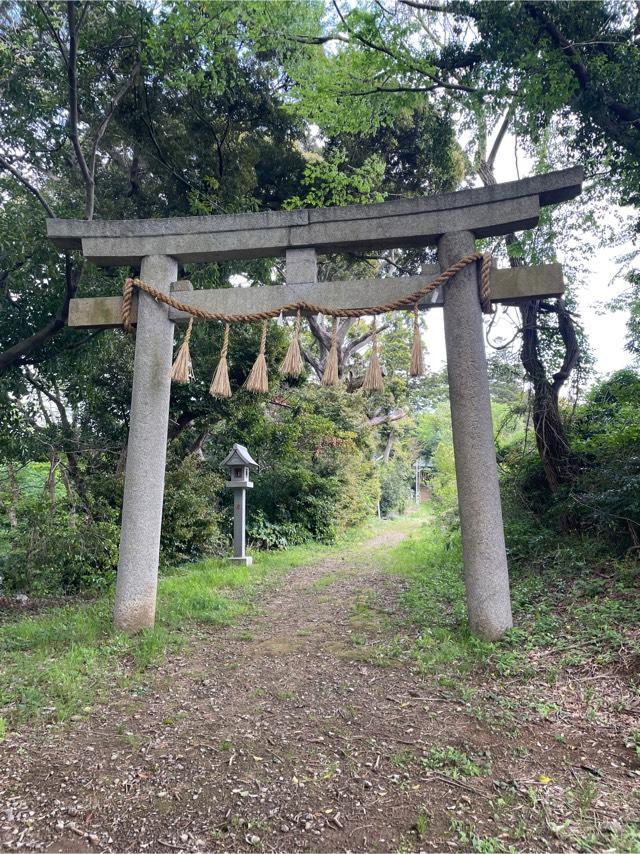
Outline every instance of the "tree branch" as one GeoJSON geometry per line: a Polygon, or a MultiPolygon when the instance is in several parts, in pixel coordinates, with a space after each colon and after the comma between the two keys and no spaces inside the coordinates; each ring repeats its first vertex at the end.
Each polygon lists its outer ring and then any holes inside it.
{"type": "MultiPolygon", "coordinates": [[[[397,63],[406,65],[408,70],[433,81],[435,85],[433,88],[439,88],[452,89],[456,91],[475,92],[475,89],[454,84],[450,84],[413,62],[407,57],[400,57],[384,44],[377,44],[364,37],[361,33],[352,30],[349,26],[348,22],[340,10],[337,0],[333,0],[333,5],[336,11],[348,33],[362,45],[373,51],[384,54],[397,63]]],[[[372,92],[358,94],[375,94],[379,92],[399,92],[408,91],[427,92],[432,90],[425,87],[399,87],[397,88],[374,88],[372,92]]],[[[359,93],[349,93],[353,95],[359,93]]]]}
{"type": "Polygon", "coordinates": [[[98,146],[121,100],[134,83],[142,67],[139,59],[135,64],[129,76],[120,89],[113,98],[96,132],[92,148],[91,163],[91,175],[93,183],[95,183],[95,172],[98,146]]]}
{"type": "Polygon", "coordinates": [[[74,269],[70,253],[65,252],[65,275],[66,283],[65,296],[54,317],[33,334],[0,353],[0,373],[11,368],[25,363],[26,357],[43,345],[47,340],[65,326],[68,314],[69,302],[75,295],[84,267],[84,260],[80,269],[74,269]]]}
{"type": "Polygon", "coordinates": [[[0,154],[0,169],[4,169],[14,176],[38,201],[44,209],[48,216],[54,218],[55,214],[50,206],[36,187],[31,183],[0,154]]]}
{"type": "Polygon", "coordinates": [[[425,11],[431,11],[441,13],[446,13],[448,9],[444,5],[428,3],[418,2],[415,0],[400,0],[400,4],[425,11]]]}
{"type": "MultiPolygon", "coordinates": [[[[555,47],[561,48],[569,59],[569,64],[574,73],[582,91],[589,89],[591,85],[591,79],[588,69],[581,60],[579,53],[555,25],[535,3],[524,3],[523,8],[547,33],[555,47]]],[[[602,88],[598,86],[604,105],[625,122],[637,122],[640,117],[640,113],[608,95],[602,88]]]]}
{"type": "Polygon", "coordinates": [[[510,103],[490,152],[486,160],[486,164],[489,169],[493,171],[495,160],[501,144],[503,141],[514,113],[515,109],[515,100],[510,103]]]}
{"type": "MultiPolygon", "coordinates": [[[[348,358],[353,353],[362,348],[371,338],[373,334],[373,330],[369,330],[358,337],[347,343],[344,349],[344,359],[348,358]]],[[[390,324],[384,324],[377,328],[377,335],[389,328],[390,324]]]]}
{"type": "Polygon", "coordinates": [[[65,64],[68,69],[69,61],[66,48],[62,41],[58,32],[48,15],[46,9],[46,4],[38,0],[37,5],[41,12],[45,20],[47,26],[54,38],[57,44],[65,64]]]}
{"type": "Polygon", "coordinates": [[[384,415],[375,416],[367,420],[368,426],[378,426],[382,424],[394,422],[406,418],[408,414],[405,410],[402,409],[396,410],[384,415]]]}
{"type": "Polygon", "coordinates": [[[69,134],[76,157],[85,185],[85,218],[90,221],[93,217],[95,198],[95,190],[94,181],[82,150],[79,139],[78,87],[77,76],[77,39],[78,31],[75,14],[75,0],[67,0],[67,11],[69,35],[69,50],[67,67],[69,106],[69,118],[68,122],[69,134]]]}
{"type": "Polygon", "coordinates": [[[301,347],[301,353],[304,359],[310,366],[315,372],[319,379],[321,379],[323,372],[321,364],[316,358],[303,347],[301,347]]]}

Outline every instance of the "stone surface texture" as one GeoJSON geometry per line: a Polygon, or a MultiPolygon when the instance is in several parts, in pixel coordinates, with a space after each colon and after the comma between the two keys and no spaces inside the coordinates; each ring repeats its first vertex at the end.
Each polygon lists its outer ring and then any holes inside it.
{"type": "MultiPolygon", "coordinates": [[[[289,302],[304,300],[338,308],[365,308],[411,294],[440,274],[440,265],[424,265],[420,276],[407,276],[337,282],[302,283],[279,286],[201,290],[180,294],[179,300],[203,309],[231,314],[244,314],[257,311],[275,309],[289,302]]],[[[496,302],[516,302],[522,298],[560,296],[564,290],[562,267],[558,263],[533,267],[493,269],[491,280],[492,300],[496,302]]],[[[122,297],[76,298],[70,302],[69,325],[78,328],[121,326],[122,297]]],[[[442,288],[426,296],[420,305],[424,309],[443,306],[442,288]]],[[[182,322],[188,318],[187,313],[169,308],[169,319],[182,322]]],[[[131,315],[135,322],[136,314],[135,307],[131,315]]]]}
{"type": "MultiPolygon", "coordinates": [[[[491,412],[482,318],[478,296],[476,267],[467,267],[444,288],[444,320],[457,485],[462,537],[465,583],[470,626],[474,633],[491,640],[500,637],[512,624],[508,572],[491,412]]],[[[439,242],[438,253],[441,266],[446,267],[475,249],[474,235],[469,232],[446,234],[439,242]]]]}
{"type": "Polygon", "coordinates": [[[246,511],[246,489],[242,487],[233,488],[234,505],[233,557],[239,560],[246,558],[245,545],[246,511]]]}
{"type": "Polygon", "coordinates": [[[47,219],[47,234],[61,248],[80,248],[82,237],[166,236],[176,234],[187,234],[266,229],[306,225],[321,222],[333,222],[367,218],[372,219],[389,216],[402,216],[425,212],[440,212],[453,209],[482,205],[534,195],[538,196],[542,206],[568,200],[579,194],[584,171],[578,166],[516,181],[499,183],[488,187],[474,188],[431,196],[390,201],[376,204],[253,213],[138,220],[77,220],[47,219]]]}
{"type": "Polygon", "coordinates": [[[61,248],[81,248],[88,259],[103,265],[138,264],[142,256],[162,253],[171,255],[183,263],[281,255],[290,249],[314,248],[326,252],[377,246],[383,248],[432,244],[448,231],[472,230],[477,237],[494,236],[534,226],[538,220],[540,206],[566,200],[580,194],[582,169],[574,168],[518,181],[422,198],[398,200],[379,204],[205,217],[170,218],[165,220],[85,221],[52,219],[47,221],[48,236],[61,248]]]}
{"type": "Polygon", "coordinates": [[[317,255],[315,249],[311,248],[304,248],[302,249],[288,249],[286,252],[286,281],[287,285],[317,283],[317,255]]]}
{"type": "MultiPolygon", "coordinates": [[[[115,626],[123,631],[134,632],[154,625],[164,485],[174,325],[168,318],[167,308],[142,292],[139,297],[131,410],[122,516],[122,522],[114,617],[115,626]]],[[[177,262],[166,255],[143,258],[141,276],[163,292],[169,292],[171,284],[177,277],[177,262]]]]}

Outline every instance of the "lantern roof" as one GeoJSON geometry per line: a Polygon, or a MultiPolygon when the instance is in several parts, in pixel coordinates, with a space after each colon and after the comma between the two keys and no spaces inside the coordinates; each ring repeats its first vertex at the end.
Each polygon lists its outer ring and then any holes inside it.
{"type": "Polygon", "coordinates": [[[248,466],[256,469],[258,468],[258,464],[252,457],[245,446],[238,443],[234,443],[232,450],[225,458],[220,465],[230,467],[238,465],[248,466]]]}

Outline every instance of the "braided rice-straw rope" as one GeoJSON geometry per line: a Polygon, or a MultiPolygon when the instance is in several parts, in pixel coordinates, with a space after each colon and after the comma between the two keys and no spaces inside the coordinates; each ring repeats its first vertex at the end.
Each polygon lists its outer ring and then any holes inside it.
{"type": "Polygon", "coordinates": [[[480,261],[479,299],[484,313],[492,313],[490,294],[491,254],[475,252],[462,258],[415,292],[390,302],[364,308],[334,308],[305,301],[288,303],[273,309],[243,314],[226,314],[222,312],[212,312],[180,301],[138,278],[126,278],[123,289],[122,320],[125,331],[132,332],[131,309],[134,286],[144,291],[156,300],[199,319],[210,321],[221,321],[227,323],[248,323],[260,320],[265,321],[286,313],[291,314],[299,311],[311,314],[320,314],[330,317],[342,317],[355,318],[386,313],[411,307],[445,283],[470,264],[480,261]]]}

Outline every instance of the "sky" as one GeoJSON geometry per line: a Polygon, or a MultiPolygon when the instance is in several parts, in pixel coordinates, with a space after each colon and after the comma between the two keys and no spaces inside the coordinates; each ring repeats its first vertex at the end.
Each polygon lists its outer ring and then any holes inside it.
{"type": "MultiPolygon", "coordinates": [[[[593,238],[585,236],[585,252],[592,253],[589,263],[589,270],[578,292],[579,319],[586,333],[594,354],[596,376],[603,376],[630,364],[630,356],[624,349],[627,313],[622,311],[604,311],[603,306],[621,293],[625,288],[623,277],[615,277],[620,268],[619,257],[632,248],[631,243],[613,248],[601,247],[593,248],[593,238]]],[[[426,311],[426,333],[424,337],[427,353],[427,364],[433,370],[439,370],[446,362],[442,311],[437,310],[426,311]]],[[[527,158],[519,152],[517,165],[515,157],[500,157],[496,162],[496,177],[499,182],[509,181],[532,174],[532,170],[527,171],[527,158]]],[[[498,321],[492,330],[491,339],[495,341],[501,334],[506,340],[513,336],[513,327],[506,321],[498,321]]],[[[624,210],[612,206],[609,215],[612,223],[626,215],[624,210]]],[[[515,151],[514,140],[506,138],[502,147],[503,151],[515,151]]]]}

